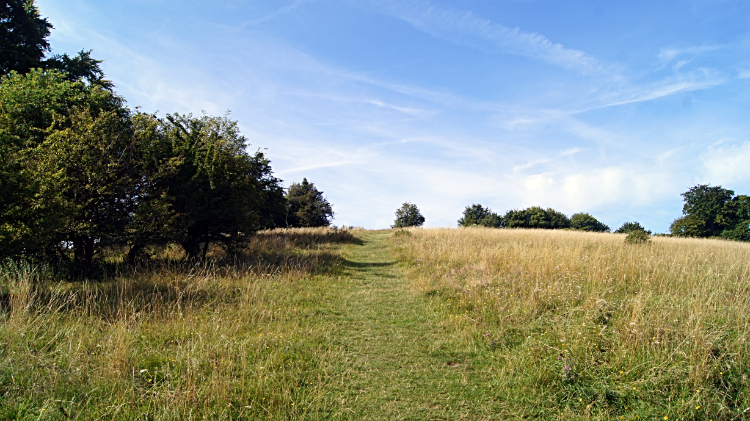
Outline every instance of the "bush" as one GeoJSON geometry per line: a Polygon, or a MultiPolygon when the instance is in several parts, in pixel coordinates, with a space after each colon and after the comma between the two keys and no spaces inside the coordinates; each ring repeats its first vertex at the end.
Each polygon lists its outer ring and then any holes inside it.
{"type": "Polygon", "coordinates": [[[626,238],[624,243],[631,244],[651,244],[651,236],[646,231],[642,230],[637,230],[629,233],[626,238]]]}
{"type": "Polygon", "coordinates": [[[425,219],[416,205],[406,202],[395,212],[396,218],[392,227],[393,228],[399,228],[417,226],[423,226],[425,219]]]}
{"type": "Polygon", "coordinates": [[[636,231],[643,231],[649,234],[653,233],[649,230],[647,230],[638,222],[635,221],[631,222],[626,222],[619,228],[614,233],[620,233],[627,234],[636,231]]]}
{"type": "Polygon", "coordinates": [[[587,213],[577,213],[572,216],[570,220],[570,227],[577,230],[589,231],[598,232],[610,232],[610,227],[602,223],[592,216],[587,213]]]}

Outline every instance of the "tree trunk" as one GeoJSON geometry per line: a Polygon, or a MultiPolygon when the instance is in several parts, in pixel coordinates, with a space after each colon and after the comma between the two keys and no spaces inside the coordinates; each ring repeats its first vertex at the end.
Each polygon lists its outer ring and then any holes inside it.
{"type": "Polygon", "coordinates": [[[74,239],[73,243],[74,245],[74,259],[77,266],[83,270],[84,276],[86,276],[92,264],[94,252],[94,238],[86,236],[81,236],[74,239]]]}

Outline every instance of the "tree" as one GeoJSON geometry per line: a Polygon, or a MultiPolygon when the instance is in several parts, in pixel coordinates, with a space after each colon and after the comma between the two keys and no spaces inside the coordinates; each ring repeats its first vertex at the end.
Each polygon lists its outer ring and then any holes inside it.
{"type": "Polygon", "coordinates": [[[500,227],[502,223],[502,219],[488,208],[486,208],[479,204],[474,204],[465,208],[462,218],[458,220],[458,226],[468,227],[477,225],[489,227],[500,227]]]}
{"type": "Polygon", "coordinates": [[[684,197],[683,216],[675,220],[670,227],[670,232],[674,235],[688,237],[709,237],[720,236],[723,231],[727,229],[732,230],[738,221],[738,212],[742,207],[742,200],[734,197],[734,191],[725,189],[720,186],[711,187],[710,185],[696,185],[680,195],[684,197]]]}
{"type": "Polygon", "coordinates": [[[602,223],[588,213],[578,213],[571,216],[570,221],[570,227],[574,229],[579,230],[597,232],[610,232],[610,227],[602,223]]]}
{"type": "Polygon", "coordinates": [[[396,218],[391,228],[417,227],[423,225],[425,221],[424,217],[421,213],[416,205],[406,202],[395,212],[396,218]]]}
{"type": "Polygon", "coordinates": [[[322,192],[317,189],[314,184],[309,182],[305,177],[301,183],[293,183],[289,188],[286,198],[288,203],[287,224],[291,227],[318,227],[329,226],[334,213],[330,204],[324,197],[322,192]]]}
{"type": "Polygon", "coordinates": [[[248,235],[263,227],[269,219],[279,220],[279,216],[266,215],[268,197],[275,197],[279,201],[280,181],[272,175],[269,162],[259,150],[253,155],[246,153],[247,139],[240,134],[237,122],[226,117],[201,116],[173,114],[167,116],[165,131],[170,140],[171,150],[167,151],[169,159],[180,161],[175,175],[167,178],[167,194],[175,214],[171,240],[182,245],[189,258],[205,257],[211,243],[218,243],[229,251],[245,240],[248,235]]]}
{"type": "Polygon", "coordinates": [[[39,67],[46,53],[50,51],[50,46],[47,39],[53,26],[48,22],[46,18],[42,18],[33,0],[8,0],[0,8],[0,74],[5,75],[13,71],[24,73],[35,67],[39,67]]]}
{"type": "Polygon", "coordinates": [[[6,75],[14,71],[23,74],[27,73],[34,68],[63,71],[70,81],[86,80],[90,84],[95,84],[112,91],[113,85],[110,81],[104,79],[104,73],[100,66],[101,60],[97,60],[91,57],[91,51],[80,51],[76,56],[71,57],[66,53],[53,55],[45,59],[45,55],[52,51],[47,38],[54,27],[46,18],[42,18],[33,0],[7,0],[4,6],[0,6],[0,75],[6,75]]]}
{"type": "Polygon", "coordinates": [[[651,231],[644,228],[639,222],[634,221],[632,222],[626,222],[619,228],[614,233],[622,233],[627,234],[636,231],[643,231],[650,235],[651,231]]]}
{"type": "MultiPolygon", "coordinates": [[[[124,179],[121,174],[113,178],[89,177],[90,173],[81,170],[87,163],[101,165],[114,171],[132,167],[125,149],[119,149],[122,143],[113,142],[110,134],[121,139],[126,139],[129,114],[123,99],[100,87],[71,81],[62,72],[33,69],[24,75],[12,72],[0,80],[0,148],[2,152],[0,174],[5,193],[1,194],[0,221],[0,254],[15,256],[22,255],[28,256],[58,250],[62,241],[75,241],[62,233],[63,228],[75,231],[75,214],[87,197],[83,192],[104,191],[110,188],[109,183],[115,181],[119,183],[124,179]],[[106,149],[113,161],[103,156],[95,156],[106,149]],[[123,157],[115,158],[111,153],[123,153],[123,157]],[[89,136],[94,132],[98,133],[95,140],[89,136]]],[[[84,248],[76,246],[76,259],[85,263],[91,260],[84,255],[84,248]]],[[[104,203],[99,203],[96,208],[103,212],[104,203]]],[[[119,198],[113,206],[122,206],[119,198]]]]}
{"type": "Polygon", "coordinates": [[[544,209],[540,207],[533,207],[522,210],[509,210],[503,217],[503,227],[510,228],[528,228],[557,229],[568,228],[570,224],[570,220],[562,213],[550,208],[544,209]]]}

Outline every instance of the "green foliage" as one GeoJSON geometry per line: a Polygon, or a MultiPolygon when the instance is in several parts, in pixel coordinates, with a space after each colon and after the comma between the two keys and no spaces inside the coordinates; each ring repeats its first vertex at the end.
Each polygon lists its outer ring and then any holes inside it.
{"type": "Polygon", "coordinates": [[[578,213],[573,215],[570,219],[570,227],[574,229],[586,231],[599,232],[610,232],[610,227],[602,223],[588,213],[578,213]]]}
{"type": "Polygon", "coordinates": [[[651,244],[651,237],[649,233],[642,229],[640,230],[634,230],[629,232],[625,239],[625,243],[630,244],[651,244]]]}
{"type": "Polygon", "coordinates": [[[477,226],[482,226],[495,228],[499,228],[502,224],[502,218],[488,208],[486,208],[479,204],[474,204],[465,208],[462,218],[458,220],[458,225],[464,227],[477,226]]]}
{"type": "Polygon", "coordinates": [[[28,72],[31,68],[38,67],[44,56],[51,49],[47,39],[53,26],[46,19],[41,17],[33,0],[8,0],[0,8],[0,45],[0,74],[4,75],[14,71],[24,73],[28,72]]]}
{"type": "Polygon", "coordinates": [[[102,248],[113,245],[128,245],[130,261],[142,255],[147,244],[181,243],[189,257],[204,256],[212,242],[231,248],[257,229],[281,226],[285,213],[285,201],[280,181],[272,176],[270,163],[260,151],[250,155],[245,151],[247,143],[235,122],[225,117],[170,115],[165,119],[128,110],[123,99],[103,87],[71,81],[62,72],[34,69],[24,75],[13,72],[0,83],[0,176],[0,256],[55,256],[65,258],[71,251],[78,266],[87,268],[102,248]]]}
{"type": "Polygon", "coordinates": [[[53,55],[45,59],[45,53],[52,51],[47,39],[53,26],[46,19],[41,17],[33,0],[8,0],[0,10],[0,69],[0,75],[6,75],[14,71],[24,74],[35,68],[50,70],[57,70],[63,72],[68,80],[73,81],[85,80],[92,84],[98,85],[109,90],[113,89],[113,84],[109,81],[104,79],[104,73],[100,66],[102,61],[91,58],[91,51],[80,51],[76,56],[71,57],[66,53],[53,55]]]}
{"type": "Polygon", "coordinates": [[[286,196],[288,204],[287,223],[289,227],[320,227],[329,226],[334,213],[330,204],[325,198],[322,192],[317,189],[314,184],[309,182],[305,177],[301,183],[292,183],[286,196]]]}
{"type": "Polygon", "coordinates": [[[553,229],[561,229],[570,227],[570,220],[562,213],[550,208],[546,209],[539,207],[532,207],[522,210],[510,210],[502,218],[503,224],[502,226],[506,228],[530,228],[553,229]]]}
{"type": "Polygon", "coordinates": [[[622,233],[627,234],[634,231],[642,231],[647,232],[650,236],[651,231],[644,228],[639,222],[634,221],[632,222],[626,222],[619,228],[614,233],[622,233]]]}
{"type": "Polygon", "coordinates": [[[246,139],[239,132],[238,123],[225,117],[168,114],[167,119],[128,110],[123,99],[112,92],[113,85],[105,79],[97,61],[86,50],[71,58],[66,54],[43,58],[50,49],[47,41],[52,25],[40,16],[33,0],[11,0],[0,9],[0,101],[0,257],[23,257],[68,259],[71,255],[77,266],[87,270],[96,255],[109,246],[128,246],[131,261],[143,256],[147,246],[180,243],[191,259],[206,254],[212,242],[229,249],[242,242],[255,230],[283,226],[286,212],[286,202],[280,180],[273,177],[268,159],[260,152],[248,155],[246,139]]]}
{"type": "Polygon", "coordinates": [[[681,195],[684,197],[683,216],[673,221],[670,227],[671,235],[686,237],[721,237],[734,240],[743,241],[750,241],[750,197],[743,195],[734,196],[734,191],[717,186],[713,187],[706,185],[696,185],[681,195]]]}
{"type": "MultiPolygon", "coordinates": [[[[14,72],[2,78],[0,85],[0,159],[4,164],[0,170],[0,177],[4,188],[0,198],[0,255],[32,255],[44,252],[59,235],[59,230],[71,223],[71,214],[78,205],[71,202],[82,198],[65,187],[77,182],[70,178],[75,169],[63,170],[63,162],[82,166],[82,156],[75,156],[76,153],[86,153],[91,159],[85,162],[93,163],[100,159],[93,156],[95,147],[87,142],[110,142],[101,138],[102,130],[110,130],[126,135],[129,114],[122,99],[99,87],[70,81],[62,72],[35,69],[24,75],[14,72]],[[82,133],[90,129],[97,125],[95,140],[82,133]],[[71,149],[71,142],[83,142],[76,150],[71,149]],[[106,129],[102,125],[120,125],[106,129]]],[[[110,181],[95,177],[87,180],[81,188],[98,189],[110,181]]],[[[116,153],[117,144],[110,146],[110,152],[116,153]]],[[[128,165],[117,157],[120,167],[128,165]]],[[[101,210],[104,200],[94,205],[101,210]]]]}
{"type": "Polygon", "coordinates": [[[194,258],[206,254],[210,243],[218,243],[229,249],[242,241],[245,236],[265,226],[272,217],[264,213],[274,206],[268,206],[267,200],[282,201],[280,181],[271,175],[270,163],[260,151],[252,155],[246,153],[246,138],[240,134],[237,122],[225,117],[201,116],[171,114],[164,123],[166,135],[172,146],[165,158],[179,161],[179,167],[173,176],[167,178],[167,192],[176,216],[171,239],[182,245],[189,257],[194,258]]]}
{"type": "Polygon", "coordinates": [[[406,202],[395,212],[396,218],[391,228],[416,227],[421,226],[425,223],[425,219],[416,205],[406,202]]]}

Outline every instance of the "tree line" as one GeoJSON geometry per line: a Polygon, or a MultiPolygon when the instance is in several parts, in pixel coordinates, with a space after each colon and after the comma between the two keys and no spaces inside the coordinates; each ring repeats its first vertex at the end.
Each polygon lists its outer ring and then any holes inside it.
{"type": "Polygon", "coordinates": [[[53,26],[39,15],[33,0],[11,0],[1,8],[0,85],[0,258],[23,258],[53,260],[68,259],[84,269],[91,265],[96,255],[107,247],[124,246],[130,262],[146,257],[150,245],[180,244],[189,258],[203,258],[213,243],[229,250],[238,249],[253,232],[267,228],[329,225],[334,213],[321,191],[305,179],[285,190],[280,179],[274,176],[268,158],[259,150],[250,154],[248,140],[241,134],[237,122],[226,116],[215,116],[172,113],[163,117],[128,108],[124,99],[114,93],[114,85],[105,79],[98,62],[85,52],[72,59],[66,55],[44,58],[50,50],[46,38],[53,26]]]}
{"type": "MultiPolygon", "coordinates": [[[[682,216],[674,220],[670,226],[668,235],[677,237],[716,238],[739,241],[750,241],[750,195],[735,195],[735,191],[718,186],[703,185],[694,185],[681,195],[684,201],[682,216]]],[[[495,228],[571,229],[595,232],[610,232],[610,227],[599,221],[588,213],[577,213],[568,218],[565,214],[550,208],[546,209],[536,206],[520,210],[509,210],[502,216],[480,204],[473,204],[466,207],[461,218],[457,221],[459,227],[481,226],[495,228]]],[[[416,205],[406,202],[397,211],[393,227],[421,226],[426,220],[416,205]]],[[[614,233],[642,232],[649,235],[651,231],[645,229],[638,221],[624,222],[614,233]]]]}

